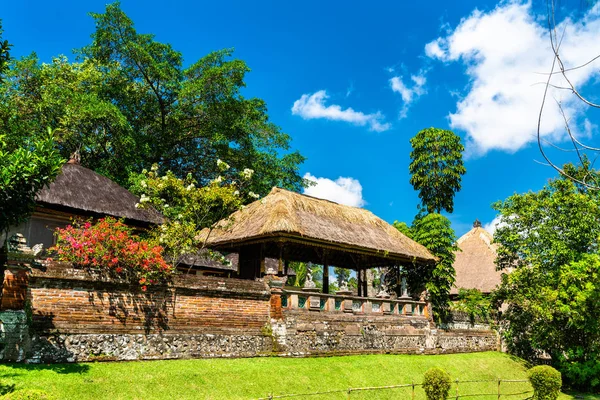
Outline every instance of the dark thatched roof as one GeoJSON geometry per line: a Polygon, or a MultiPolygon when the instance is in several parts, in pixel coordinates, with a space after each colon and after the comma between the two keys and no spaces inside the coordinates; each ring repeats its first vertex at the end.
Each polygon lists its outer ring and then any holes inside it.
{"type": "Polygon", "coordinates": [[[491,234],[477,224],[470,231],[457,240],[457,244],[461,251],[455,253],[456,258],[453,265],[456,273],[455,287],[452,288],[451,294],[457,294],[459,288],[470,289],[477,289],[484,293],[490,293],[500,284],[502,272],[496,270],[495,260],[497,255],[496,250],[497,246],[492,243],[493,238],[491,234]]]}
{"type": "MultiPolygon", "coordinates": [[[[238,272],[239,254],[237,253],[230,253],[223,257],[230,263],[228,264],[224,264],[219,261],[212,258],[204,251],[197,256],[191,255],[186,255],[180,258],[181,265],[185,267],[196,267],[217,270],[238,272]]],[[[265,258],[265,265],[267,269],[277,270],[279,266],[279,260],[272,258],[265,258]]],[[[288,276],[294,276],[297,274],[290,268],[288,272],[288,276]]]]}
{"type": "Polygon", "coordinates": [[[201,234],[208,235],[206,246],[216,248],[225,248],[229,245],[249,242],[261,239],[275,239],[283,238],[315,246],[321,246],[337,252],[356,252],[369,255],[381,259],[408,261],[431,262],[436,259],[425,247],[408,238],[391,225],[367,210],[360,208],[347,206],[278,188],[274,188],[267,196],[234,213],[231,217],[218,223],[209,235],[207,229],[201,234]]]}
{"type": "Polygon", "coordinates": [[[61,172],[53,183],[39,192],[36,199],[40,205],[51,208],[57,208],[78,214],[91,214],[101,216],[111,216],[119,218],[124,218],[130,222],[136,222],[144,224],[159,224],[163,222],[163,217],[156,211],[152,209],[139,209],[134,206],[140,201],[138,197],[109,179],[95,172],[76,163],[69,162],[63,166],[61,172]]]}

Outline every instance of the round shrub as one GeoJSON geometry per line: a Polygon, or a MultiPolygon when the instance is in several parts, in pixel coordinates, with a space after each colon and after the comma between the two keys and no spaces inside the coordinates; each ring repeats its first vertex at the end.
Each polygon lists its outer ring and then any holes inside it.
{"type": "Polygon", "coordinates": [[[41,390],[31,389],[21,389],[7,394],[1,397],[2,400],[55,400],[55,398],[46,392],[41,390]]]}
{"type": "Polygon", "coordinates": [[[537,366],[532,368],[528,372],[528,377],[534,390],[534,400],[557,400],[562,384],[561,373],[555,369],[549,366],[537,366]]]}
{"type": "Polygon", "coordinates": [[[427,400],[446,400],[450,391],[451,381],[449,374],[440,368],[435,367],[425,371],[423,383],[423,388],[426,394],[427,400]]]}

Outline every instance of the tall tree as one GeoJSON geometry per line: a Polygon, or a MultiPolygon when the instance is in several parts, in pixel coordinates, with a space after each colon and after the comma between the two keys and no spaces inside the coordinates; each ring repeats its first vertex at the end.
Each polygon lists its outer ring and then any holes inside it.
{"type": "Polygon", "coordinates": [[[1,19],[0,21],[0,85],[3,81],[3,76],[8,68],[8,63],[10,59],[10,48],[13,46],[6,40],[2,40],[3,31],[2,26],[1,19]]]}
{"type": "MultiPolygon", "coordinates": [[[[554,365],[559,368],[570,385],[587,390],[599,390],[600,384],[600,321],[597,317],[600,313],[600,196],[597,190],[589,190],[587,186],[577,184],[565,176],[549,182],[541,191],[515,195],[493,205],[500,214],[501,222],[494,235],[494,241],[500,245],[497,262],[499,268],[513,270],[504,276],[502,284],[495,297],[509,306],[502,316],[506,327],[504,332],[510,351],[529,360],[536,361],[540,354],[549,354],[554,365]]],[[[568,165],[562,168],[574,177],[599,175],[586,165],[579,167],[568,165]]]]}
{"type": "Polygon", "coordinates": [[[451,131],[434,128],[430,128],[419,131],[410,141],[412,148],[410,155],[411,161],[409,169],[411,175],[410,182],[419,193],[419,197],[425,210],[429,213],[453,212],[455,193],[461,190],[461,180],[466,171],[463,163],[462,154],[465,147],[460,143],[460,138],[451,131]]]}
{"type": "Polygon", "coordinates": [[[425,281],[425,287],[428,291],[436,319],[441,322],[445,322],[449,320],[450,316],[450,291],[455,281],[455,272],[453,265],[455,258],[455,253],[458,249],[456,242],[456,237],[451,225],[450,220],[441,214],[432,213],[421,217],[416,218],[411,229],[413,239],[424,246],[434,254],[439,260],[433,265],[425,268],[425,270],[418,272],[419,277],[413,277],[412,282],[417,278],[419,282],[425,281]]]}
{"type": "Polygon", "coordinates": [[[50,126],[59,130],[59,140],[62,154],[66,156],[76,149],[80,150],[83,163],[122,184],[127,184],[129,175],[158,163],[161,174],[170,169],[178,178],[185,178],[190,173],[201,186],[218,176],[233,180],[247,167],[255,171],[247,190],[264,195],[275,185],[298,191],[304,183],[297,170],[304,159],[298,152],[288,153],[290,137],[269,120],[265,102],[257,98],[246,98],[241,94],[249,68],[244,61],[233,58],[233,51],[228,49],[211,53],[184,69],[182,54],[167,44],[156,41],[152,35],[139,33],[117,3],[107,5],[105,13],[92,14],[96,27],[91,44],[78,51],[78,62],[71,63],[64,57],[57,58],[50,64],[40,64],[35,55],[16,62],[7,77],[7,84],[0,91],[0,129],[7,127],[22,137],[28,137],[36,126],[50,126]],[[216,168],[218,159],[226,160],[232,168],[224,174],[216,168]]]}
{"type": "Polygon", "coordinates": [[[342,284],[344,281],[347,285],[348,284],[350,279],[350,270],[345,268],[338,267],[334,267],[333,271],[336,276],[336,280],[338,288],[342,288],[342,284]]]}

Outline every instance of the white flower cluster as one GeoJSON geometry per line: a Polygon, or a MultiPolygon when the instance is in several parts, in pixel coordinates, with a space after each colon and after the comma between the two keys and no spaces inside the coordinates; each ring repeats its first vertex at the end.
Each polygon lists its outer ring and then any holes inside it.
{"type": "Polygon", "coordinates": [[[251,197],[256,199],[260,198],[260,195],[255,193],[251,191],[247,194],[251,197]]]}
{"type": "Polygon", "coordinates": [[[254,170],[247,168],[245,168],[241,173],[242,178],[246,180],[252,179],[251,178],[254,172],[254,170]]]}
{"type": "Polygon", "coordinates": [[[217,165],[220,170],[225,171],[229,169],[230,167],[230,165],[220,159],[217,160],[217,165]]]}

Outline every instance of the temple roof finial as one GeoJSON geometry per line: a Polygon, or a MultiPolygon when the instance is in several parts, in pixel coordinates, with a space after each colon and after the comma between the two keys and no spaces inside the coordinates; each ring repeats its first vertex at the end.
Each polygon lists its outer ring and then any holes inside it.
{"type": "Polygon", "coordinates": [[[80,165],[81,159],[81,158],[79,150],[76,150],[76,151],[72,153],[68,162],[66,163],[70,164],[73,164],[80,165]]]}
{"type": "Polygon", "coordinates": [[[476,219],[473,224],[473,227],[476,228],[480,227],[482,226],[481,222],[477,219],[476,219]]]}

